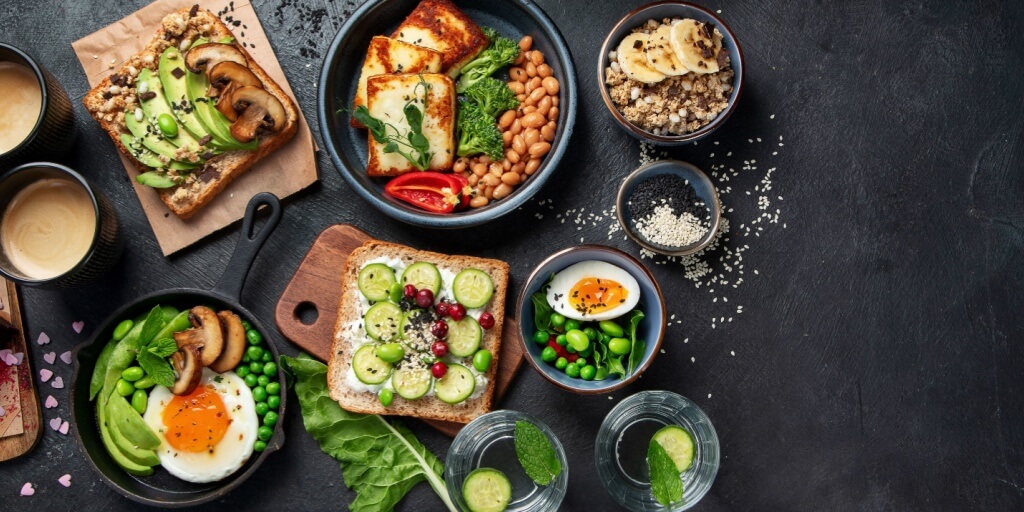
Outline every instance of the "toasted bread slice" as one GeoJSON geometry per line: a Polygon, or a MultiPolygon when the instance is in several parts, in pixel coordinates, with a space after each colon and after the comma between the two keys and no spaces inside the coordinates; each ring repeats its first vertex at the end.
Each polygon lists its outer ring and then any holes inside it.
{"type": "MultiPolygon", "coordinates": [[[[366,91],[366,82],[369,77],[382,74],[393,74],[441,73],[441,54],[433,50],[382,36],[375,36],[371,41],[362,69],[353,104],[353,110],[360,106],[365,106],[367,98],[366,91]]],[[[350,122],[352,126],[360,128],[365,127],[353,117],[350,122]]]]}
{"type": "MultiPolygon", "coordinates": [[[[430,86],[421,131],[429,143],[429,150],[432,154],[428,170],[440,171],[450,169],[454,163],[455,149],[455,119],[456,91],[454,81],[447,75],[434,73],[424,74],[383,74],[369,77],[367,81],[367,108],[371,117],[390,124],[402,135],[409,134],[410,127],[403,110],[405,105],[413,98],[420,100],[424,99],[424,88],[421,81],[430,86]]],[[[369,153],[366,173],[371,176],[395,176],[417,169],[400,153],[384,153],[385,145],[368,136],[369,153]]]]}
{"type": "MultiPolygon", "coordinates": [[[[107,133],[121,152],[131,159],[141,173],[151,170],[137,159],[131,150],[122,143],[121,136],[128,133],[124,120],[126,111],[132,112],[139,107],[136,84],[138,73],[145,68],[156,71],[161,53],[169,47],[187,48],[188,43],[202,37],[215,41],[234,36],[228,27],[213,13],[204,9],[195,7],[167,14],[153,37],[144,49],[131,57],[118,70],[87,93],[83,99],[85,107],[107,133]]],[[[227,151],[208,159],[202,167],[186,175],[183,182],[174,188],[159,189],[159,195],[171,211],[180,218],[187,219],[196,213],[235,179],[264,157],[291,140],[297,131],[299,120],[299,112],[294,102],[248,53],[242,45],[234,44],[236,48],[245,55],[249,69],[262,83],[264,89],[278,100],[285,109],[286,121],[277,132],[260,132],[258,148],[251,151],[227,151]]]]}
{"type": "Polygon", "coordinates": [[[328,373],[328,383],[331,395],[346,410],[357,413],[397,415],[465,423],[491,410],[501,347],[501,338],[508,281],[509,266],[503,261],[466,256],[453,256],[417,250],[401,245],[379,241],[369,241],[351,253],[341,279],[342,292],[328,373]],[[495,325],[490,329],[484,330],[480,348],[491,351],[494,358],[486,374],[487,388],[477,396],[455,405],[448,404],[429,394],[416,400],[405,400],[396,394],[390,406],[384,408],[374,392],[353,388],[349,383],[355,378],[351,368],[352,357],[359,339],[351,327],[361,325],[361,300],[357,282],[359,272],[366,263],[381,256],[399,259],[407,265],[419,261],[426,261],[456,273],[465,268],[480,269],[491,276],[495,289],[492,299],[483,308],[495,317],[495,325]]]}
{"type": "Polygon", "coordinates": [[[449,0],[422,0],[391,36],[396,39],[435,50],[442,54],[442,71],[455,78],[463,66],[472,60],[488,46],[489,42],[479,26],[449,0]]]}

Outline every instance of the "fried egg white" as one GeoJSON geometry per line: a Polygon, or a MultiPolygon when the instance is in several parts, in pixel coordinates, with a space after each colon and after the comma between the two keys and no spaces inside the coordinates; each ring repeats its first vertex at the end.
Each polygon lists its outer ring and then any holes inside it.
{"type": "Polygon", "coordinates": [[[610,320],[625,315],[636,306],[640,298],[640,288],[636,279],[623,269],[607,262],[593,260],[580,262],[570,266],[555,274],[546,293],[548,303],[557,312],[568,318],[584,321],[610,320]]]}
{"type": "Polygon", "coordinates": [[[192,394],[181,396],[173,395],[167,387],[155,386],[150,393],[144,419],[160,439],[161,443],[157,451],[162,466],[173,475],[188,482],[203,483],[217,481],[237,471],[253,454],[259,423],[251,391],[242,378],[233,372],[218,374],[204,367],[201,382],[192,394]]]}

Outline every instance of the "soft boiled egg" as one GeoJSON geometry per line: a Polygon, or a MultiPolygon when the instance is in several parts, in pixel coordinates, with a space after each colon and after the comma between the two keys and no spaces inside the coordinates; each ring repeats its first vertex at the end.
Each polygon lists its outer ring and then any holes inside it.
{"type": "Polygon", "coordinates": [[[167,387],[157,386],[151,391],[144,419],[160,439],[161,443],[157,451],[162,466],[173,475],[188,482],[203,483],[217,481],[237,471],[253,453],[259,423],[251,391],[242,378],[233,372],[217,373],[204,367],[201,382],[191,394],[180,396],[173,395],[167,387]]]}
{"type": "Polygon", "coordinates": [[[640,298],[640,288],[636,279],[623,269],[607,262],[592,260],[574,264],[555,274],[548,288],[546,296],[549,305],[557,312],[568,318],[584,321],[596,321],[613,319],[626,314],[636,306],[640,298]]]}

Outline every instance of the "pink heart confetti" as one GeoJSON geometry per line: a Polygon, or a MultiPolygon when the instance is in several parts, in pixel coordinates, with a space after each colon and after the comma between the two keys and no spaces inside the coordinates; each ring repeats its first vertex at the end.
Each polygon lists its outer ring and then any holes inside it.
{"type": "Polygon", "coordinates": [[[61,389],[64,387],[64,383],[62,377],[58,376],[51,382],[51,386],[56,389],[61,389]]]}
{"type": "Polygon", "coordinates": [[[49,395],[45,401],[44,405],[46,409],[54,408],[58,406],[58,401],[51,395],[49,395]]]}
{"type": "Polygon", "coordinates": [[[25,483],[21,489],[20,494],[22,496],[31,496],[35,494],[35,490],[31,483],[25,483]]]}
{"type": "Polygon", "coordinates": [[[61,426],[62,421],[60,417],[55,417],[57,418],[52,419],[49,421],[49,425],[53,430],[58,431],[61,426]]]}
{"type": "Polygon", "coordinates": [[[56,353],[54,352],[50,352],[46,354],[44,354],[43,359],[49,364],[53,365],[56,359],[56,353]]]}
{"type": "Polygon", "coordinates": [[[48,335],[44,332],[41,332],[37,340],[37,344],[41,346],[50,343],[50,339],[48,335]]]}
{"type": "Polygon", "coordinates": [[[64,435],[67,435],[69,430],[69,423],[68,421],[64,421],[60,426],[59,428],[59,432],[64,435]]]}
{"type": "Polygon", "coordinates": [[[67,488],[70,487],[71,483],[71,476],[70,474],[66,474],[64,475],[58,479],[58,482],[63,486],[67,488]]]}
{"type": "Polygon", "coordinates": [[[40,380],[43,382],[48,382],[53,375],[53,371],[44,368],[40,370],[40,380]]]}
{"type": "Polygon", "coordinates": [[[60,355],[60,359],[66,364],[71,364],[72,360],[72,355],[71,351],[67,351],[61,354],[60,355]]]}
{"type": "Polygon", "coordinates": [[[10,349],[3,349],[1,350],[0,351],[0,359],[6,360],[7,356],[8,356],[12,354],[12,350],[10,349]]]}
{"type": "Polygon", "coordinates": [[[72,327],[75,332],[80,334],[82,331],[84,327],[84,321],[77,321],[72,324],[72,327]]]}
{"type": "Polygon", "coordinates": [[[7,353],[7,354],[2,356],[3,362],[9,366],[14,366],[20,364],[18,357],[11,353],[7,353]]]}
{"type": "Polygon", "coordinates": [[[13,353],[14,361],[11,365],[20,365],[23,361],[24,357],[24,353],[21,352],[13,353]]]}
{"type": "Polygon", "coordinates": [[[6,413],[5,409],[1,406],[0,407],[0,417],[3,417],[6,413]]]}

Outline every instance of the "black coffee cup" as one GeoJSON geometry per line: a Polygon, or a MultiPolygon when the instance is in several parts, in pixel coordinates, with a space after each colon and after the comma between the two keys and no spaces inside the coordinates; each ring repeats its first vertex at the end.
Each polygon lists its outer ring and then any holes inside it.
{"type": "Polygon", "coordinates": [[[26,66],[35,74],[40,88],[42,101],[39,118],[29,135],[18,145],[6,152],[0,154],[0,172],[22,163],[34,160],[59,160],[68,152],[73,144],[75,133],[72,107],[66,92],[54,76],[38,64],[22,50],[5,43],[0,43],[0,62],[10,62],[26,66]]]}

